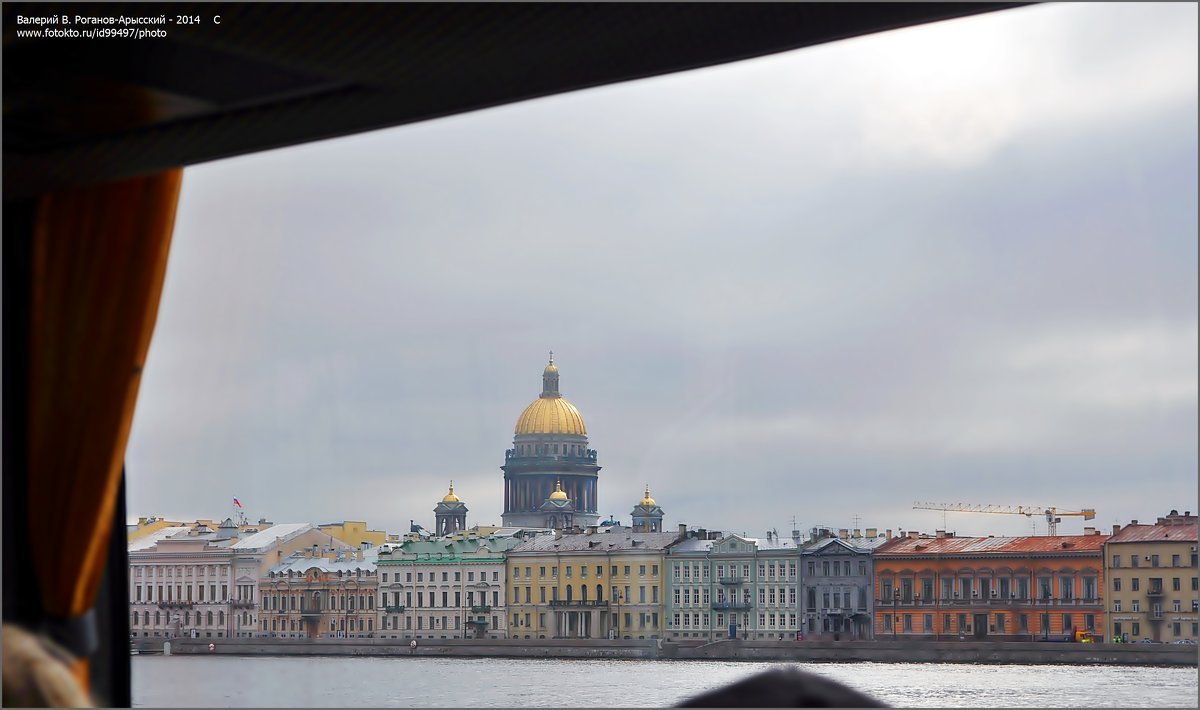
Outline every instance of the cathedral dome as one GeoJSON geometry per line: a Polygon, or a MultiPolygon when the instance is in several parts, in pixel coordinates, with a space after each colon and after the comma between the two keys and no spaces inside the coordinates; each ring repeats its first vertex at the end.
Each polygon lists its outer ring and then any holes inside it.
{"type": "Polygon", "coordinates": [[[455,502],[460,502],[459,498],[454,492],[453,485],[451,481],[447,495],[443,497],[442,502],[446,503],[455,502]]]}
{"type": "Polygon", "coordinates": [[[586,436],[587,432],[583,419],[576,407],[560,396],[552,398],[539,398],[529,405],[520,416],[515,428],[515,434],[562,434],[586,436]]]}
{"type": "Polygon", "coordinates": [[[543,373],[543,390],[539,398],[528,405],[520,416],[515,427],[515,435],[557,434],[566,435],[587,436],[587,430],[583,419],[577,408],[559,393],[559,375],[551,354],[550,360],[543,373]]]}
{"type": "Polygon", "coordinates": [[[568,495],[562,490],[561,486],[561,482],[556,483],[556,490],[550,494],[549,499],[557,501],[563,501],[568,500],[568,495]]]}

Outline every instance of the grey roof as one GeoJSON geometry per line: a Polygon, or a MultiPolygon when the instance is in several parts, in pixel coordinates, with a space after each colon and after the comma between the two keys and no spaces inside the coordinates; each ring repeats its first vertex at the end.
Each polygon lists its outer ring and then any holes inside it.
{"type": "Polygon", "coordinates": [[[271,567],[269,572],[286,574],[289,570],[302,573],[314,567],[325,572],[335,572],[375,571],[377,567],[377,550],[365,550],[363,560],[358,560],[356,554],[349,559],[333,560],[322,557],[314,557],[301,553],[296,553],[286,558],[280,563],[271,567]]]}
{"type": "Polygon", "coordinates": [[[828,537],[802,544],[802,552],[807,553],[813,553],[824,549],[832,545],[836,547],[847,547],[852,549],[846,552],[857,551],[868,552],[886,543],[889,539],[884,536],[879,536],[872,538],[861,537],[843,539],[835,537],[828,537]]]}
{"type": "Polygon", "coordinates": [[[710,551],[715,541],[711,540],[695,538],[688,538],[671,547],[671,553],[702,553],[710,551]]]}
{"type": "Polygon", "coordinates": [[[529,553],[591,551],[605,552],[616,551],[662,550],[679,540],[678,534],[674,532],[661,532],[653,533],[631,532],[626,527],[618,530],[606,531],[598,531],[592,534],[564,534],[559,540],[552,535],[540,535],[512,549],[510,553],[529,553]]]}
{"type": "Polygon", "coordinates": [[[309,523],[287,523],[275,525],[241,539],[231,545],[232,549],[242,552],[247,551],[256,551],[266,549],[275,543],[277,539],[290,540],[307,531],[317,529],[309,523]]]}

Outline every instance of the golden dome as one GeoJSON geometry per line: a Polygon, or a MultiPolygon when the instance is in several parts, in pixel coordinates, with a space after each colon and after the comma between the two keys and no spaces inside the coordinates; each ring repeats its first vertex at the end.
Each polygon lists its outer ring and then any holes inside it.
{"type": "Polygon", "coordinates": [[[640,505],[647,506],[656,506],[656,501],[650,497],[650,493],[648,483],[645,489],[644,498],[641,500],[640,505]]]}
{"type": "Polygon", "coordinates": [[[442,502],[460,502],[459,497],[455,495],[452,481],[451,481],[448,494],[442,498],[442,502]]]}
{"type": "Polygon", "coordinates": [[[586,436],[587,432],[583,418],[577,409],[566,398],[559,397],[541,397],[530,404],[520,416],[515,428],[515,434],[564,434],[586,436]]]}
{"type": "Polygon", "coordinates": [[[561,481],[556,482],[556,490],[550,494],[549,498],[550,500],[561,501],[568,500],[568,495],[561,489],[561,481]]]}
{"type": "Polygon", "coordinates": [[[519,418],[515,428],[515,434],[558,434],[586,436],[587,432],[583,419],[578,410],[565,398],[559,392],[559,375],[551,354],[550,360],[543,373],[543,389],[541,395],[525,409],[519,418]]]}

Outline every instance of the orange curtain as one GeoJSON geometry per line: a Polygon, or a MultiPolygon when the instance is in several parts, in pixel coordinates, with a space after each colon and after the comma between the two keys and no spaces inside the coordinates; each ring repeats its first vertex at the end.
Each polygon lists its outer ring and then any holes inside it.
{"type": "MultiPolygon", "coordinates": [[[[141,375],[155,321],[164,278],[183,169],[163,173],[50,194],[39,199],[33,228],[32,309],[30,328],[29,437],[29,538],[45,614],[68,620],[91,609],[103,574],[116,498],[141,375]]],[[[82,660],[74,672],[87,688],[87,659],[82,660]]]]}

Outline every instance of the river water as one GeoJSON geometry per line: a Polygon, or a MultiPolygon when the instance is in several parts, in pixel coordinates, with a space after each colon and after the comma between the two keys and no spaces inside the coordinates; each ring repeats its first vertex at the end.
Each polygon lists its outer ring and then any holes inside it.
{"type": "Polygon", "coordinates": [[[1197,669],[1132,666],[1062,666],[860,663],[781,663],[714,661],[587,660],[455,658],[176,656],[132,657],[133,702],[135,707],[496,707],[668,707],[702,691],[715,688],[774,667],[793,666],[837,680],[897,707],[1157,707],[1197,707],[1197,669]]]}

